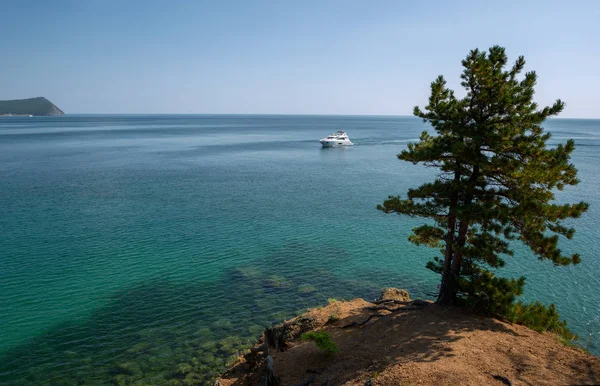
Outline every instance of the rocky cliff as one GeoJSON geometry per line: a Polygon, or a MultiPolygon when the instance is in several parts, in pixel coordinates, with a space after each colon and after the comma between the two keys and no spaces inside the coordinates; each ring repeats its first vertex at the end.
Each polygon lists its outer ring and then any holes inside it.
{"type": "Polygon", "coordinates": [[[442,307],[426,301],[411,301],[406,291],[391,289],[384,292],[381,298],[372,303],[359,298],[348,302],[335,301],[322,308],[312,309],[301,316],[266,330],[260,341],[214,383],[219,386],[272,385],[332,386],[337,385],[357,386],[452,385],[537,385],[600,384],[600,359],[576,348],[566,346],[553,334],[536,332],[524,326],[511,324],[492,318],[474,314],[465,309],[453,307],[442,307]],[[327,332],[339,350],[333,354],[327,354],[312,342],[300,338],[305,331],[327,332]]]}

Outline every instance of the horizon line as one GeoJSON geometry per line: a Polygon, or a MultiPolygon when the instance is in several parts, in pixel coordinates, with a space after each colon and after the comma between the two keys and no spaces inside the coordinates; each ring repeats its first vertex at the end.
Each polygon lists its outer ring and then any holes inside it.
{"type": "MultiPolygon", "coordinates": [[[[422,119],[413,115],[395,114],[344,114],[334,113],[330,114],[318,113],[65,113],[64,116],[153,116],[164,115],[181,116],[185,115],[192,116],[322,116],[326,117],[329,116],[342,117],[346,116],[353,117],[386,117],[409,118],[422,119]]],[[[600,120],[600,117],[571,117],[550,117],[546,120],[561,119],[572,119],[595,120],[600,120]]]]}

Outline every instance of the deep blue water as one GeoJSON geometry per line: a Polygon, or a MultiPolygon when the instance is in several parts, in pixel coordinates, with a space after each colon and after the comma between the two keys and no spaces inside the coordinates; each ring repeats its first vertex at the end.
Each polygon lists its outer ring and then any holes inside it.
{"type": "MultiPolygon", "coordinates": [[[[395,156],[426,128],[421,121],[410,117],[276,116],[68,116],[0,119],[0,384],[89,384],[141,382],[154,384],[202,382],[269,324],[309,307],[325,303],[328,298],[374,297],[384,285],[406,288],[416,297],[434,297],[438,277],[423,267],[435,251],[414,246],[406,240],[410,230],[422,220],[381,214],[374,208],[390,194],[398,194],[431,178],[435,172],[397,160],[395,156]],[[356,147],[323,149],[316,140],[340,128],[346,129],[356,147]]],[[[526,298],[552,302],[593,353],[600,354],[599,213],[600,120],[554,120],[547,123],[555,144],[573,137],[578,145],[573,160],[580,171],[581,184],[560,194],[559,200],[585,200],[592,204],[589,212],[574,223],[578,230],[574,240],[563,244],[566,251],[581,253],[583,261],[579,266],[558,268],[537,260],[524,248],[518,248],[514,258],[508,259],[505,275],[527,274],[526,298]]]]}

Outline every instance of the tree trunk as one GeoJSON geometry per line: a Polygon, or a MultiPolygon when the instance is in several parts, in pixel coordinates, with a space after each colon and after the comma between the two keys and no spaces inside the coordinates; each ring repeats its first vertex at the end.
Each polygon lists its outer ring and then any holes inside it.
{"type": "MultiPolygon", "coordinates": [[[[452,193],[449,211],[446,237],[445,242],[444,264],[442,274],[442,280],[439,295],[437,301],[438,304],[447,305],[455,302],[456,292],[456,281],[452,274],[453,247],[456,222],[456,212],[458,201],[458,191],[456,190],[452,192],[452,193]]],[[[460,180],[461,174],[458,170],[461,164],[457,163],[457,170],[454,177],[454,183],[457,185],[460,180]]]]}
{"type": "Polygon", "coordinates": [[[448,305],[456,303],[457,285],[456,279],[451,271],[447,273],[442,275],[442,282],[440,287],[440,291],[436,302],[441,305],[448,305]]]}
{"type": "MultiPolygon", "coordinates": [[[[459,227],[457,241],[457,247],[455,251],[451,269],[451,275],[454,281],[454,302],[456,299],[457,293],[459,289],[458,280],[461,274],[462,259],[463,255],[462,249],[466,243],[467,234],[470,223],[470,219],[461,219],[459,223],[459,227]]],[[[474,197],[475,184],[479,175],[479,166],[475,165],[471,176],[469,180],[470,185],[467,190],[463,206],[467,207],[471,204],[474,197]]]]}
{"type": "MultiPolygon", "coordinates": [[[[457,247],[454,258],[452,262],[452,274],[457,280],[460,275],[460,271],[462,262],[462,256],[463,256],[461,248],[465,246],[466,240],[466,234],[468,230],[469,220],[461,220],[459,226],[458,236],[457,241],[457,247]]],[[[469,202],[473,199],[471,198],[469,202]]]]}
{"type": "MultiPolygon", "coordinates": [[[[454,234],[457,221],[456,215],[456,211],[458,204],[458,192],[453,192],[449,213],[448,228],[444,265],[442,276],[442,281],[438,298],[437,303],[443,305],[456,304],[459,287],[458,283],[462,261],[462,253],[461,248],[466,244],[466,236],[470,223],[469,219],[461,219],[459,223],[458,235],[456,239],[456,248],[453,248],[454,234]]],[[[479,175],[479,166],[475,165],[469,181],[471,184],[467,191],[463,204],[461,205],[466,206],[470,205],[473,199],[474,195],[475,184],[479,175]]],[[[460,182],[460,173],[455,171],[455,183],[460,182]]]]}

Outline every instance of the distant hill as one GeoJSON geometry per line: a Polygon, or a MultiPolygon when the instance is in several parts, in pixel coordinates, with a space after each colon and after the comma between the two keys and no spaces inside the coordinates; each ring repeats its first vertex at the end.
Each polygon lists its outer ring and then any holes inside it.
{"type": "Polygon", "coordinates": [[[16,100],[10,100],[0,101],[0,115],[6,115],[10,114],[17,115],[54,116],[59,116],[64,115],[64,112],[46,98],[42,97],[35,97],[37,98],[32,98],[16,100]]]}

